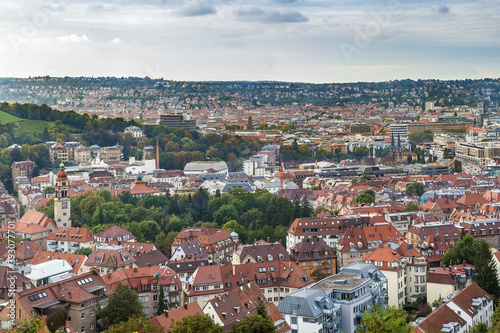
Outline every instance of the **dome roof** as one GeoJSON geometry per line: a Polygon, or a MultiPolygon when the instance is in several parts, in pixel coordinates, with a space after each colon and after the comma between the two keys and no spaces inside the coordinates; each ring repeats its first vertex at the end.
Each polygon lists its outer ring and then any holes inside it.
{"type": "Polygon", "coordinates": [[[230,235],[232,238],[240,236],[234,231],[233,232],[232,231],[230,235]]]}
{"type": "Polygon", "coordinates": [[[55,180],[64,180],[68,178],[67,175],[67,174],[64,168],[64,164],[62,162],[60,165],[60,169],[58,173],[57,174],[57,179],[55,180]]]}

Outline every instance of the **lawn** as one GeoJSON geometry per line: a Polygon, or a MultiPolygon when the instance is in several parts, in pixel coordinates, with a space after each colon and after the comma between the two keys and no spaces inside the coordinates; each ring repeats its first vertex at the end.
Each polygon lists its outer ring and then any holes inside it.
{"type": "MultiPolygon", "coordinates": [[[[25,133],[40,134],[42,133],[45,127],[49,130],[54,126],[54,122],[45,121],[41,120],[27,120],[21,119],[22,121],[17,123],[18,127],[14,129],[15,134],[18,135],[21,133],[25,133]]],[[[63,125],[64,129],[66,129],[71,132],[81,132],[81,130],[71,126],[63,125]]]]}
{"type": "Polygon", "coordinates": [[[10,114],[0,110],[0,123],[3,124],[12,123],[20,121],[24,121],[24,119],[19,118],[10,114]]]}

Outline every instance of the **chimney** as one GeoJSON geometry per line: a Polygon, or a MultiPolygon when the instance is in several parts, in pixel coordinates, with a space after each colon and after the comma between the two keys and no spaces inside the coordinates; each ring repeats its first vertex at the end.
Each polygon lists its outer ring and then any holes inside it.
{"type": "Polygon", "coordinates": [[[234,277],[235,275],[235,265],[232,265],[232,273],[234,277]]]}
{"type": "Polygon", "coordinates": [[[466,264],[466,260],[463,260],[463,265],[465,268],[466,264]]]}
{"type": "Polygon", "coordinates": [[[159,140],[157,135],[156,142],[156,168],[159,169],[159,140]]]}
{"type": "Polygon", "coordinates": [[[270,241],[270,237],[267,237],[267,241],[269,244],[270,241]]]}
{"type": "Polygon", "coordinates": [[[165,312],[165,315],[168,319],[168,312],[165,312]]]}
{"type": "Polygon", "coordinates": [[[108,273],[108,279],[112,278],[111,277],[111,273],[108,273]]]}
{"type": "Polygon", "coordinates": [[[187,311],[187,303],[188,302],[184,303],[184,307],[187,311]]]}
{"type": "Polygon", "coordinates": [[[451,274],[452,270],[452,267],[450,265],[449,267],[449,271],[451,274]]]}

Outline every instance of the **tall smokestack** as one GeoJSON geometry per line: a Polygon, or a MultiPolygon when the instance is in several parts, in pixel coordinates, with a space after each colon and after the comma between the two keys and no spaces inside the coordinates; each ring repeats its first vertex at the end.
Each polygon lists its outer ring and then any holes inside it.
{"type": "Polygon", "coordinates": [[[156,168],[157,170],[160,169],[159,164],[159,140],[157,136],[156,143],[156,168]]]}

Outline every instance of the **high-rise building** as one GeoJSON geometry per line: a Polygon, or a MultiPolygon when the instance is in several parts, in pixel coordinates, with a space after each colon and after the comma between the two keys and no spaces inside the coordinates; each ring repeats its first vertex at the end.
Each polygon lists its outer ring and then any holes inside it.
{"type": "Polygon", "coordinates": [[[160,124],[168,127],[169,128],[181,128],[190,131],[196,131],[196,120],[191,118],[191,116],[187,113],[176,113],[174,114],[161,115],[160,120],[160,124]]]}
{"type": "Polygon", "coordinates": [[[408,138],[408,124],[391,124],[390,127],[390,137],[396,139],[397,141],[398,137],[400,137],[402,141],[406,141],[408,138]]]}

